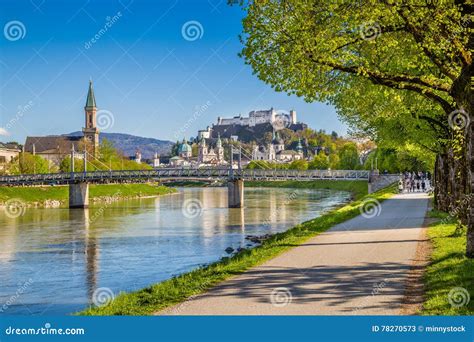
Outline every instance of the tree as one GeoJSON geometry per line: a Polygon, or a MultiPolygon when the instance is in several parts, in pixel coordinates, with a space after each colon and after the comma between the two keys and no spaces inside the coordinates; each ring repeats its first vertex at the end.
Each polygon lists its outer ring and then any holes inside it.
{"type": "Polygon", "coordinates": [[[37,174],[53,172],[49,166],[49,162],[43,158],[38,155],[34,155],[26,152],[22,152],[15,159],[12,163],[10,172],[13,174],[37,174]]]}
{"type": "Polygon", "coordinates": [[[347,143],[339,150],[338,155],[340,161],[339,162],[338,168],[344,170],[351,170],[358,169],[360,166],[359,157],[356,144],[354,143],[347,143]]]}
{"type": "Polygon", "coordinates": [[[313,160],[309,163],[308,168],[311,169],[320,169],[318,170],[324,169],[328,169],[329,167],[329,159],[327,155],[323,152],[320,152],[319,154],[315,156],[313,160]]]}
{"type": "Polygon", "coordinates": [[[308,169],[308,163],[306,160],[302,159],[300,160],[296,160],[292,161],[289,165],[289,169],[295,170],[299,170],[303,171],[308,169]]]}
{"type": "MultiPolygon", "coordinates": [[[[311,1],[307,0],[291,1],[263,0],[241,2],[247,14],[244,20],[244,34],[242,40],[245,46],[242,54],[259,78],[273,86],[277,90],[304,97],[308,101],[327,101],[337,104],[337,96],[345,85],[361,81],[370,82],[381,92],[389,90],[402,94],[411,93],[426,100],[443,113],[441,120],[425,120],[440,130],[449,122],[448,143],[443,152],[437,151],[437,175],[454,169],[460,174],[461,184],[458,188],[452,178],[436,177],[439,185],[451,190],[451,202],[457,198],[457,193],[470,197],[468,223],[468,240],[466,254],[474,258],[474,198],[473,194],[474,150],[472,145],[474,125],[467,124],[474,121],[472,106],[474,102],[470,85],[473,69],[472,63],[473,23],[470,17],[474,7],[470,1],[457,0],[449,2],[384,0],[378,2],[360,1],[311,1]]],[[[420,120],[415,116],[414,121],[420,120]]]]}
{"type": "MultiPolygon", "coordinates": [[[[69,156],[64,158],[61,162],[59,166],[60,171],[63,172],[71,172],[71,157],[69,156]]],[[[84,163],[83,159],[75,158],[74,159],[74,172],[83,172],[84,170],[84,163]]]]}

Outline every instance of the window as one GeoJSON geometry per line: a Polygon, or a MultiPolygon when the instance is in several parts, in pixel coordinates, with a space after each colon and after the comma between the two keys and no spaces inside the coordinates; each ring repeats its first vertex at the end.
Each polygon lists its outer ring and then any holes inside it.
{"type": "Polygon", "coordinates": [[[90,114],[88,115],[89,119],[89,125],[92,126],[92,114],[90,114]]]}

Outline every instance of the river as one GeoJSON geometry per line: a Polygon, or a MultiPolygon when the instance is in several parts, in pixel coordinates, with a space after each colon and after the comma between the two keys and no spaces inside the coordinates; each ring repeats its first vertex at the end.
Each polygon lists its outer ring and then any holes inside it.
{"type": "Polygon", "coordinates": [[[64,315],[83,309],[92,303],[94,291],[99,288],[104,288],[114,294],[124,291],[133,291],[212,262],[229,255],[226,248],[252,247],[246,236],[280,232],[314,217],[350,199],[350,193],[341,191],[271,188],[245,188],[245,209],[228,209],[226,188],[181,188],[178,193],[155,198],[148,198],[97,204],[86,210],[50,209],[27,209],[20,217],[10,217],[0,209],[0,315],[64,315]]]}

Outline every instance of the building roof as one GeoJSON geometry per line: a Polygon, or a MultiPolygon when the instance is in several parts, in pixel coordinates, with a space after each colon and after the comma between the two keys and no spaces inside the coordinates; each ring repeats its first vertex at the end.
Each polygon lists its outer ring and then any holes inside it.
{"type": "Polygon", "coordinates": [[[277,154],[282,155],[295,155],[299,154],[299,153],[293,150],[285,150],[277,152],[277,154]]]}
{"type": "Polygon", "coordinates": [[[27,137],[24,148],[26,152],[33,153],[33,144],[34,146],[35,153],[49,153],[65,155],[70,153],[73,146],[76,151],[80,151],[80,143],[83,138],[82,136],[46,136],[42,137],[27,137]]]}
{"type": "Polygon", "coordinates": [[[183,138],[183,141],[179,147],[178,152],[179,153],[192,152],[192,148],[183,138]]]}
{"type": "Polygon", "coordinates": [[[275,145],[284,145],[284,141],[280,136],[278,130],[276,133],[274,130],[273,134],[273,138],[272,143],[275,145]]]}
{"type": "Polygon", "coordinates": [[[89,85],[88,93],[87,95],[86,106],[84,107],[96,107],[96,103],[93,89],[92,80],[90,80],[89,85]]]}
{"type": "Polygon", "coordinates": [[[299,139],[298,142],[298,144],[296,148],[297,151],[303,151],[303,148],[301,143],[301,139],[299,139]]]}
{"type": "Polygon", "coordinates": [[[15,143],[4,143],[0,142],[0,149],[5,150],[10,150],[19,151],[21,150],[19,145],[15,143]]]}

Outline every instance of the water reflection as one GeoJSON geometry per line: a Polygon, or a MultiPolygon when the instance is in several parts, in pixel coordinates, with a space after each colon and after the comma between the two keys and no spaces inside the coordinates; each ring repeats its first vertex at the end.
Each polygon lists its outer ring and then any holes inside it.
{"type": "Polygon", "coordinates": [[[344,192],[282,189],[246,189],[245,208],[227,209],[226,188],[187,188],[174,195],[97,205],[85,210],[53,209],[28,209],[22,217],[9,218],[0,210],[0,314],[67,314],[81,309],[91,303],[94,290],[100,287],[110,288],[114,293],[139,289],[202,265],[215,261],[224,256],[226,247],[245,247],[248,243],[244,236],[279,232],[321,213],[349,199],[349,194],[344,192]],[[202,213],[195,217],[183,217],[182,206],[186,199],[199,200],[202,204],[202,213]],[[17,295],[20,287],[22,294],[17,295]],[[27,286],[22,286],[31,279],[27,286]]]}

